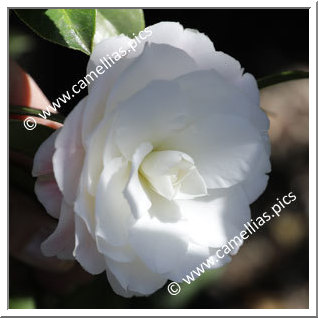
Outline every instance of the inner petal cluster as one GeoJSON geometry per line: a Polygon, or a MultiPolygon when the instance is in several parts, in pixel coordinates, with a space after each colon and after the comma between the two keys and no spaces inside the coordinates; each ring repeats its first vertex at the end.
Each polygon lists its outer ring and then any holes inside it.
{"type": "Polygon", "coordinates": [[[187,154],[177,151],[168,150],[164,151],[153,151],[145,157],[140,167],[139,172],[140,174],[151,188],[154,191],[169,200],[180,199],[191,199],[196,197],[205,196],[207,193],[207,189],[204,180],[197,169],[192,158],[187,154]]]}

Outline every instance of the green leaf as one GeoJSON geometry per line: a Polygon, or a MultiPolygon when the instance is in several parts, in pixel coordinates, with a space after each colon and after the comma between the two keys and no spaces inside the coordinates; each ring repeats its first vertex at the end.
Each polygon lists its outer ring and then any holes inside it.
{"type": "Polygon", "coordinates": [[[307,78],[309,77],[309,73],[304,71],[285,71],[280,73],[264,77],[258,80],[257,81],[259,89],[265,88],[265,87],[273,85],[292,80],[307,78]]]}
{"type": "Polygon", "coordinates": [[[96,45],[100,40],[121,34],[124,34],[132,38],[138,35],[139,32],[144,29],[145,25],[143,10],[139,9],[96,9],[96,32],[94,38],[94,45],[96,45]]]}
{"type": "MultiPolygon", "coordinates": [[[[42,114],[42,110],[38,109],[27,107],[20,106],[10,105],[9,110],[10,114],[20,115],[35,116],[33,117],[43,118],[38,114],[42,114]]],[[[49,117],[48,115],[46,120],[53,121],[60,123],[64,123],[65,117],[63,116],[64,115],[51,113],[49,117]]]]}
{"type": "Polygon", "coordinates": [[[89,55],[91,54],[94,45],[95,45],[103,39],[119,35],[124,34],[132,38],[137,35],[145,26],[143,11],[142,9],[16,9],[15,11],[19,18],[31,28],[36,33],[45,39],[58,44],[74,49],[79,50],[89,55]]]}
{"type": "Polygon", "coordinates": [[[34,299],[30,297],[14,297],[9,299],[9,309],[34,309],[36,308],[34,299]]]}
{"type": "Polygon", "coordinates": [[[17,59],[21,56],[26,53],[30,53],[34,50],[35,46],[34,44],[35,42],[33,38],[28,34],[23,33],[14,29],[10,28],[9,33],[9,53],[10,57],[16,60],[17,59]]]}
{"type": "Polygon", "coordinates": [[[96,9],[16,9],[15,11],[19,18],[31,28],[36,33],[45,39],[58,44],[81,51],[89,55],[91,53],[93,44],[93,38],[95,33],[96,17],[96,9]]]}

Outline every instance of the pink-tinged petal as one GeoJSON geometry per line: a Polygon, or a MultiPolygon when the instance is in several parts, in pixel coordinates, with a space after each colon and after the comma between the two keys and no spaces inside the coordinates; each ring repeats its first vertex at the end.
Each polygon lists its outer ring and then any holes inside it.
{"type": "Polygon", "coordinates": [[[39,176],[35,183],[35,193],[38,199],[45,208],[49,215],[55,218],[59,218],[60,215],[61,205],[63,197],[61,191],[60,191],[53,175],[49,175],[47,176],[39,176]]]}
{"type": "Polygon", "coordinates": [[[41,145],[37,151],[35,155],[33,164],[32,175],[35,177],[42,175],[50,174],[53,173],[52,157],[53,157],[55,150],[55,146],[54,146],[56,138],[61,130],[57,130],[51,134],[41,145]]]}
{"type": "Polygon", "coordinates": [[[99,274],[105,270],[105,263],[103,255],[99,253],[96,247],[96,243],[88,231],[86,226],[82,219],[75,214],[75,247],[73,255],[85,270],[94,275],[99,274]]]}
{"type": "Polygon", "coordinates": [[[73,254],[75,243],[74,215],[73,208],[63,200],[61,207],[61,212],[58,224],[54,232],[42,243],[41,248],[43,254],[48,257],[52,256],[56,256],[61,259],[74,259],[73,254]]]}
{"type": "Polygon", "coordinates": [[[86,98],[83,98],[68,116],[65,121],[64,125],[55,141],[55,146],[56,150],[53,157],[53,165],[55,177],[58,185],[66,201],[70,204],[74,203],[77,193],[84,157],[84,150],[79,133],[82,128],[82,119],[83,111],[86,105],[86,98]]]}

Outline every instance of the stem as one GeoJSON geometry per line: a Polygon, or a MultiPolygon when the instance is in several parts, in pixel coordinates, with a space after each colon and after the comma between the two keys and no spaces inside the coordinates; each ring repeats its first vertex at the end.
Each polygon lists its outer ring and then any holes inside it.
{"type": "Polygon", "coordinates": [[[293,80],[308,78],[309,78],[309,72],[303,71],[285,71],[277,74],[271,75],[261,78],[257,81],[259,89],[260,89],[273,85],[288,81],[293,80]]]}

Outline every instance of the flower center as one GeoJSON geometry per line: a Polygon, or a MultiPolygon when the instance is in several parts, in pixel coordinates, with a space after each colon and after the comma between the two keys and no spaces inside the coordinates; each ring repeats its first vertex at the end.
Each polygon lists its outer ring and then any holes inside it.
{"type": "Polygon", "coordinates": [[[152,189],[162,196],[169,200],[178,199],[191,199],[195,197],[205,196],[207,193],[206,185],[202,177],[195,166],[192,158],[186,154],[181,152],[167,150],[169,151],[154,151],[146,156],[141,165],[139,171],[152,187],[152,189]]]}

